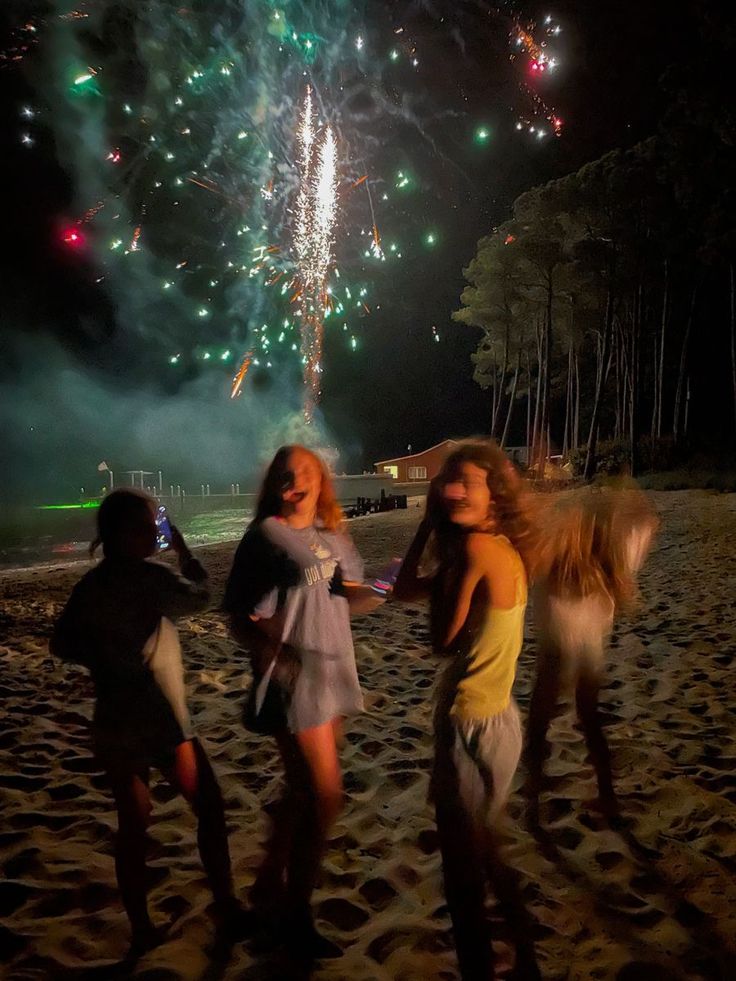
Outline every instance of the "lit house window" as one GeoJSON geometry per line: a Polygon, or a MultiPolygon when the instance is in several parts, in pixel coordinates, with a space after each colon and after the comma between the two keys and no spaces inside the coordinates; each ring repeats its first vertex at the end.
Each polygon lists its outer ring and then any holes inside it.
{"type": "Polygon", "coordinates": [[[415,466],[408,468],[408,480],[423,480],[427,479],[427,471],[426,467],[415,466]]]}

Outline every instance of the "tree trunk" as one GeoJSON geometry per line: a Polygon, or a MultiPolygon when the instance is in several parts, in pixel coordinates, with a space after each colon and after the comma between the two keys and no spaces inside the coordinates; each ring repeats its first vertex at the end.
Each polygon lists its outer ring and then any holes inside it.
{"type": "Polygon", "coordinates": [[[663,393],[665,338],[669,303],[669,287],[670,265],[667,258],[664,268],[664,290],[659,349],[659,367],[656,386],[657,398],[657,412],[656,435],[659,439],[662,434],[662,417],[663,393]]]}
{"type": "Polygon", "coordinates": [[[598,376],[586,452],[584,475],[587,480],[592,479],[595,471],[595,459],[597,444],[599,420],[603,394],[610,361],[611,343],[613,328],[613,311],[614,303],[610,288],[607,297],[603,340],[601,355],[601,364],[598,376]]]}
{"type": "Polygon", "coordinates": [[[525,463],[528,468],[531,462],[531,450],[532,436],[531,425],[532,381],[530,360],[528,350],[526,356],[528,383],[527,416],[526,439],[526,457],[525,463]]]}
{"type": "Polygon", "coordinates": [[[629,422],[630,459],[631,476],[637,475],[639,468],[639,454],[638,450],[639,438],[639,426],[640,404],[639,390],[640,372],[640,342],[643,322],[645,318],[644,309],[644,291],[643,284],[640,278],[637,291],[637,300],[632,335],[631,360],[632,364],[630,382],[629,422]]]}
{"type": "Polygon", "coordinates": [[[596,388],[600,385],[602,374],[603,352],[603,336],[598,330],[596,333],[596,388]]]}
{"type": "Polygon", "coordinates": [[[623,408],[624,424],[621,435],[627,434],[629,441],[629,465],[633,474],[633,461],[632,457],[634,416],[635,369],[636,343],[636,307],[632,315],[632,329],[629,349],[624,348],[622,354],[623,366],[623,408]]]}
{"type": "Polygon", "coordinates": [[[538,462],[541,474],[543,475],[544,469],[546,438],[548,407],[547,399],[549,366],[549,360],[546,348],[546,328],[542,336],[543,368],[541,390],[541,404],[539,416],[538,439],[538,462]]]}
{"type": "Polygon", "coordinates": [[[654,334],[653,341],[653,395],[652,410],[650,432],[651,439],[653,442],[657,434],[658,396],[658,339],[656,334],[654,334]]]}
{"type": "Polygon", "coordinates": [[[496,437],[496,432],[500,418],[503,399],[506,383],[506,378],[508,366],[508,355],[510,332],[510,327],[507,320],[504,344],[503,364],[502,365],[499,383],[498,398],[495,406],[492,430],[492,436],[496,437]]]}
{"type": "Polygon", "coordinates": [[[615,332],[612,338],[612,359],[615,369],[614,374],[615,384],[614,403],[615,407],[614,426],[614,440],[618,440],[620,436],[622,422],[621,415],[622,398],[621,393],[621,328],[615,332]]]}
{"type": "Polygon", "coordinates": [[[537,377],[533,427],[532,429],[531,460],[534,465],[538,462],[537,455],[539,449],[540,417],[542,375],[542,338],[541,325],[537,322],[536,329],[538,368],[537,377]]]}
{"type": "Polygon", "coordinates": [[[573,445],[576,450],[579,446],[580,414],[580,385],[579,362],[579,357],[576,350],[574,359],[575,369],[576,394],[575,399],[574,425],[573,436],[573,445]]]}
{"type": "Polygon", "coordinates": [[[495,428],[496,416],[497,374],[497,365],[494,351],[493,367],[493,371],[491,391],[492,400],[491,413],[490,435],[493,437],[495,428]]]}
{"type": "Polygon", "coordinates": [[[545,322],[545,378],[543,423],[544,421],[545,444],[542,463],[544,473],[544,465],[550,453],[550,421],[551,383],[552,338],[553,328],[553,271],[549,270],[547,276],[547,306],[545,322]]]}
{"type": "Polygon", "coordinates": [[[681,348],[679,368],[673,416],[673,438],[676,445],[680,436],[680,421],[682,400],[685,383],[689,339],[694,318],[699,282],[696,281],[692,291],[690,306],[681,348]]]}
{"type": "Polygon", "coordinates": [[[570,447],[570,437],[572,417],[572,389],[573,367],[573,344],[571,339],[569,343],[567,379],[566,388],[565,415],[562,454],[563,458],[567,457],[570,447]]]}
{"type": "Polygon", "coordinates": [[[730,281],[730,332],[731,354],[732,383],[733,387],[735,435],[736,433],[736,295],[735,266],[733,261],[729,265],[730,281]]]}
{"type": "Polygon", "coordinates": [[[632,476],[636,474],[638,468],[636,448],[637,443],[636,422],[636,405],[637,395],[636,372],[636,342],[633,338],[632,349],[632,367],[629,390],[629,464],[632,476]]]}
{"type": "Polygon", "coordinates": [[[516,394],[521,362],[521,353],[519,349],[519,353],[513,379],[511,393],[503,432],[501,442],[501,447],[506,446],[512,413],[515,403],[516,394]]]}
{"type": "Polygon", "coordinates": [[[622,439],[627,427],[628,401],[629,382],[628,373],[628,356],[625,347],[625,339],[623,333],[623,329],[621,329],[620,336],[620,353],[619,357],[620,367],[619,371],[620,375],[620,384],[621,390],[620,395],[621,401],[619,414],[620,420],[618,439],[622,439]]]}

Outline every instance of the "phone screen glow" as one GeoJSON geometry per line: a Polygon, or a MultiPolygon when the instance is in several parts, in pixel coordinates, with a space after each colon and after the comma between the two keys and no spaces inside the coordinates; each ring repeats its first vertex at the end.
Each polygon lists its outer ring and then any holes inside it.
{"type": "Polygon", "coordinates": [[[171,546],[171,528],[167,512],[165,506],[161,505],[157,510],[156,516],[157,536],[157,546],[159,551],[167,549],[171,546]]]}

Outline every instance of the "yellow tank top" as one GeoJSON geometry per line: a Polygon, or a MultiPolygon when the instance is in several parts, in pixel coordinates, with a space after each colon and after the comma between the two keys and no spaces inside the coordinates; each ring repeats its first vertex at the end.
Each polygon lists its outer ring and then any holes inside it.
{"type": "Polygon", "coordinates": [[[497,540],[505,544],[509,573],[515,580],[515,605],[507,610],[489,606],[473,637],[466,655],[466,667],[458,686],[451,714],[465,721],[489,717],[501,712],[509,705],[516,667],[523,640],[524,619],[527,600],[527,584],[525,571],[519,553],[504,536],[497,536],[497,540]]]}

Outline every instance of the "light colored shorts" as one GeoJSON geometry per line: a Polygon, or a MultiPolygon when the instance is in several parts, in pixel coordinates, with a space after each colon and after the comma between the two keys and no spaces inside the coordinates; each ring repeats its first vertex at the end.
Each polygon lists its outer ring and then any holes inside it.
{"type": "Polygon", "coordinates": [[[563,598],[551,594],[542,587],[536,592],[534,599],[534,613],[537,630],[540,678],[544,667],[556,676],[556,685],[563,694],[575,688],[581,676],[599,677],[604,670],[605,652],[613,629],[614,603],[608,594],[595,594],[578,598],[563,598]]]}
{"type": "Polygon", "coordinates": [[[438,726],[435,763],[431,794],[436,804],[459,802],[476,825],[489,827],[495,824],[506,804],[522,750],[522,735],[520,714],[516,702],[512,698],[507,708],[498,714],[484,719],[464,720],[447,715],[438,726]]]}

